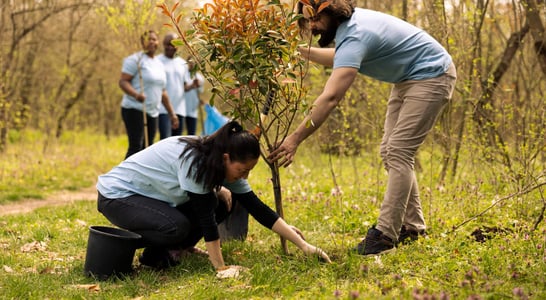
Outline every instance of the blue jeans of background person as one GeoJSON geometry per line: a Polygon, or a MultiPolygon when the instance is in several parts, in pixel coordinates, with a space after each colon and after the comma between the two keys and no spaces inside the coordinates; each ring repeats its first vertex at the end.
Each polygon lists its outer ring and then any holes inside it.
{"type": "Polygon", "coordinates": [[[175,136],[182,135],[183,127],[184,125],[183,120],[184,122],[184,117],[180,115],[177,115],[179,122],[179,127],[176,129],[172,129],[172,125],[171,120],[168,114],[159,114],[159,126],[160,139],[163,139],[171,136],[175,136]]]}
{"type": "MultiPolygon", "coordinates": [[[[127,158],[145,148],[144,131],[144,121],[143,114],[142,110],[122,108],[121,111],[123,121],[125,125],[126,131],[128,138],[128,149],[125,158],[127,158]]],[[[146,115],[147,122],[148,142],[148,146],[152,144],[155,138],[155,134],[157,130],[157,118],[146,115]]]]}
{"type": "Polygon", "coordinates": [[[191,117],[185,116],[187,117],[184,117],[188,135],[194,135],[196,134],[197,124],[197,118],[191,117]]]}
{"type": "MultiPolygon", "coordinates": [[[[204,236],[199,225],[199,221],[190,208],[189,203],[183,204],[177,207],[173,207],[165,202],[136,194],[125,198],[113,199],[106,198],[99,193],[98,196],[98,211],[102,213],[111,223],[119,227],[136,233],[142,235],[142,243],[141,247],[175,247],[186,248],[193,247],[204,236]]],[[[228,215],[227,207],[223,201],[219,201],[215,213],[217,223],[221,223],[228,215]]],[[[233,205],[237,204],[233,201],[233,205]]]]}
{"type": "Polygon", "coordinates": [[[380,148],[381,157],[388,173],[387,188],[381,207],[376,228],[395,241],[398,239],[401,226],[405,225],[407,229],[420,231],[426,229],[414,167],[415,158],[418,148],[421,146],[443,108],[450,101],[456,81],[456,71],[455,66],[451,65],[447,72],[439,77],[423,80],[411,80],[395,84],[389,97],[382,141],[380,148]]]}

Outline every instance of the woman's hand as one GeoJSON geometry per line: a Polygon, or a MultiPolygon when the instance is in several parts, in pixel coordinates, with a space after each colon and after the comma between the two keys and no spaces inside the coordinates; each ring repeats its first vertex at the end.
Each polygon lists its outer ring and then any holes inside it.
{"type": "Polygon", "coordinates": [[[228,213],[230,210],[231,212],[232,204],[232,196],[231,191],[224,187],[221,187],[216,193],[219,200],[224,202],[226,205],[228,213]]]}
{"type": "Polygon", "coordinates": [[[300,230],[293,226],[286,223],[282,218],[278,218],[271,229],[279,235],[295,244],[299,248],[307,255],[315,255],[317,256],[326,262],[331,263],[331,261],[327,254],[321,249],[310,244],[306,242],[300,230]]]}
{"type": "Polygon", "coordinates": [[[321,249],[317,247],[307,243],[305,244],[308,244],[301,249],[305,254],[309,256],[311,255],[315,255],[323,260],[328,263],[331,263],[331,261],[328,255],[321,249]]]}
{"type": "Polygon", "coordinates": [[[301,231],[301,230],[296,227],[292,225],[289,225],[290,228],[298,234],[301,238],[302,239],[305,241],[305,237],[304,237],[302,232],[301,231]]]}

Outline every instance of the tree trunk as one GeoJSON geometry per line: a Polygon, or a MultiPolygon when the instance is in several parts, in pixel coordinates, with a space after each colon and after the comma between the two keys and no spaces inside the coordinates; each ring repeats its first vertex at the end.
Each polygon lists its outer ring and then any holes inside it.
{"type": "Polygon", "coordinates": [[[490,146],[494,147],[494,149],[498,149],[503,159],[503,163],[507,166],[511,168],[511,159],[505,148],[506,145],[502,136],[498,131],[494,118],[489,112],[488,106],[493,106],[492,103],[493,96],[500,81],[509,68],[512,60],[519,49],[525,36],[529,31],[529,25],[525,24],[523,28],[518,32],[513,32],[507,42],[505,50],[499,63],[493,72],[491,77],[487,77],[482,83],[482,93],[475,107],[474,115],[474,119],[478,124],[478,130],[482,131],[486,136],[490,146]],[[500,147],[496,146],[500,143],[500,147]]]}
{"type": "Polygon", "coordinates": [[[542,71],[546,76],[546,39],[545,28],[541,18],[540,11],[537,0],[521,0],[522,4],[526,11],[527,22],[529,25],[531,34],[534,40],[534,46],[538,61],[542,71]]]}
{"type": "MultiPolygon", "coordinates": [[[[280,217],[284,219],[284,215],[282,203],[282,198],[281,187],[280,174],[279,169],[277,163],[273,164],[268,164],[271,170],[273,187],[275,203],[276,211],[280,217]]],[[[288,254],[288,249],[286,240],[281,236],[281,246],[285,254],[288,254]]]]}
{"type": "Polygon", "coordinates": [[[80,100],[82,99],[83,95],[84,94],[87,87],[88,81],[90,74],[86,74],[82,80],[79,86],[78,90],[74,96],[70,98],[68,102],[64,105],[63,111],[60,115],[57,121],[56,139],[57,138],[58,138],[62,135],[63,129],[63,125],[66,118],[69,114],[74,105],[80,100]]]}

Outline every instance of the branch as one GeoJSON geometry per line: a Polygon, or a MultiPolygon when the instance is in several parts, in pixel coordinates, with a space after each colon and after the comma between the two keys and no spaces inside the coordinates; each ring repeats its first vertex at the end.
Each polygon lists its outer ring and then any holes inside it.
{"type": "Polygon", "coordinates": [[[474,216],[464,221],[460,224],[452,228],[452,232],[458,229],[464,225],[476,219],[481,216],[482,216],[488,211],[499,204],[509,199],[523,195],[527,194],[545,185],[546,185],[546,182],[542,182],[523,190],[504,197],[499,199],[492,204],[481,212],[474,216]]]}

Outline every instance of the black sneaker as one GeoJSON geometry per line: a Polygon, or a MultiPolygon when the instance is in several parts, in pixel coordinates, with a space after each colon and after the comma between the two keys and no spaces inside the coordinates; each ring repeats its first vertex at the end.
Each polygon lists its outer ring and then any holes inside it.
{"type": "Polygon", "coordinates": [[[420,237],[418,236],[426,237],[426,231],[424,230],[416,231],[418,230],[407,230],[406,226],[402,225],[400,233],[398,240],[398,242],[404,244],[408,244],[415,241],[420,237]]]}
{"type": "Polygon", "coordinates": [[[143,265],[159,270],[164,269],[178,265],[180,262],[176,260],[171,256],[166,248],[156,247],[146,247],[143,252],[139,257],[139,262],[143,265]]]}
{"type": "Polygon", "coordinates": [[[368,230],[366,237],[357,245],[356,250],[359,254],[364,255],[383,254],[388,253],[395,250],[394,244],[393,240],[385,235],[379,230],[373,227],[368,230]]]}

